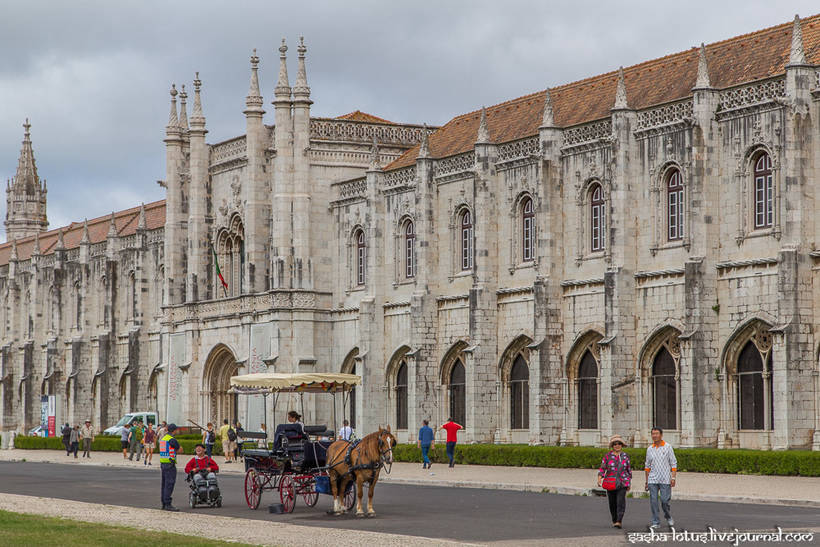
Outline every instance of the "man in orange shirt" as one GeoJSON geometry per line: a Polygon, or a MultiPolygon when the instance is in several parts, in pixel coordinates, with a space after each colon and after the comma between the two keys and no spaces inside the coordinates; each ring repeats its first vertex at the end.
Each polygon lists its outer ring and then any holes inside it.
{"type": "Polygon", "coordinates": [[[457,432],[463,428],[463,426],[458,424],[451,419],[453,418],[448,418],[447,422],[440,427],[447,432],[446,441],[446,451],[449,461],[449,468],[454,468],[454,453],[457,440],[457,432]]]}

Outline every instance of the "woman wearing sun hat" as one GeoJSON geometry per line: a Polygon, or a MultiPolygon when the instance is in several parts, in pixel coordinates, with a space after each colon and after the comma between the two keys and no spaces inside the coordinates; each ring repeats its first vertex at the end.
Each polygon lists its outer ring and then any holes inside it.
{"type": "Polygon", "coordinates": [[[607,490],[607,494],[613,527],[621,528],[623,516],[625,512],[626,494],[630,489],[632,474],[629,456],[622,449],[626,444],[620,435],[614,435],[610,438],[609,445],[610,450],[604,456],[598,472],[598,486],[607,490]]]}

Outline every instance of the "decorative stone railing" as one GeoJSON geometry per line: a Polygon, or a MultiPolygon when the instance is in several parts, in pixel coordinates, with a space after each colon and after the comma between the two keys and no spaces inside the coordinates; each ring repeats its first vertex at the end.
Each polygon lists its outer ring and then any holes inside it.
{"type": "Polygon", "coordinates": [[[414,184],[416,176],[416,170],[415,166],[411,166],[387,172],[384,175],[383,185],[385,189],[395,188],[399,187],[410,186],[414,184]]]}
{"type": "Polygon", "coordinates": [[[127,236],[121,238],[121,243],[120,248],[133,248],[137,247],[138,242],[136,234],[131,235],[127,236]]]}
{"type": "Polygon", "coordinates": [[[105,254],[107,246],[107,242],[103,240],[103,242],[92,244],[90,250],[90,256],[99,256],[105,254]]]}
{"type": "Polygon", "coordinates": [[[563,148],[575,146],[610,138],[612,134],[612,124],[610,119],[567,128],[563,132],[563,148]]]}
{"type": "Polygon", "coordinates": [[[473,150],[469,152],[441,159],[434,162],[433,169],[434,177],[442,177],[474,170],[475,166],[475,154],[473,150]]]}
{"type": "Polygon", "coordinates": [[[67,250],[66,255],[66,260],[70,262],[73,261],[78,261],[79,259],[79,248],[75,248],[67,250]]]}
{"type": "Polygon", "coordinates": [[[164,228],[160,228],[147,232],[147,241],[149,244],[158,243],[164,243],[164,228]]]}
{"type": "Polygon", "coordinates": [[[540,142],[538,137],[531,137],[499,145],[498,148],[498,162],[503,162],[526,158],[538,155],[540,151],[540,142]]]}
{"type": "Polygon", "coordinates": [[[53,267],[55,263],[55,255],[52,253],[45,255],[41,256],[38,260],[38,266],[45,268],[49,267],[53,267]]]}
{"type": "Polygon", "coordinates": [[[720,92],[719,99],[719,111],[729,110],[762,104],[774,101],[785,96],[785,77],[765,80],[746,85],[726,89],[720,92]]]}
{"type": "Polygon", "coordinates": [[[323,307],[321,301],[327,296],[323,293],[291,290],[279,290],[261,294],[244,295],[236,297],[184,304],[166,308],[168,312],[169,318],[172,322],[179,322],[187,320],[217,318],[234,315],[261,313],[278,309],[315,309],[323,307]]]}
{"type": "Polygon", "coordinates": [[[336,201],[349,200],[347,199],[365,197],[367,188],[366,177],[340,182],[332,184],[336,191],[336,201]]]}
{"type": "Polygon", "coordinates": [[[247,156],[247,144],[245,135],[216,144],[211,147],[211,156],[210,160],[212,165],[219,164],[234,160],[243,158],[247,156]]]}
{"type": "Polygon", "coordinates": [[[693,117],[693,99],[663,105],[637,112],[637,131],[668,125],[685,121],[693,117]]]}
{"type": "Polygon", "coordinates": [[[310,139],[315,140],[321,140],[355,142],[371,142],[375,138],[378,143],[400,145],[409,147],[421,141],[424,128],[420,126],[410,126],[386,124],[378,124],[345,120],[319,119],[311,119],[310,124],[310,139]]]}

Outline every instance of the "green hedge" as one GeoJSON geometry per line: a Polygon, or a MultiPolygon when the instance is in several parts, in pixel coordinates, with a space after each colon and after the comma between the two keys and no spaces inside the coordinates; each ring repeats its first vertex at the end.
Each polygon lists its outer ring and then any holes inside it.
{"type": "MultiPolygon", "coordinates": [[[[14,439],[14,447],[20,449],[41,449],[64,450],[61,437],[34,437],[18,435],[14,439]]],[[[122,450],[119,438],[108,436],[96,436],[92,444],[92,451],[107,452],[119,452],[122,450]]],[[[194,453],[195,445],[200,442],[200,438],[192,439],[186,439],[178,439],[184,454],[190,455],[194,453]]],[[[213,455],[222,455],[222,450],[221,443],[214,444],[213,455]]]]}
{"type": "MultiPolygon", "coordinates": [[[[722,450],[705,448],[675,449],[679,471],[740,474],[781,475],[820,476],[820,453],[804,450],[774,451],[744,450],[722,450]]],[[[466,444],[456,446],[456,462],[464,464],[471,464],[521,467],[578,468],[597,469],[606,450],[593,447],[569,447],[512,445],[466,444]]],[[[421,462],[421,450],[414,445],[402,443],[394,451],[394,460],[402,462],[421,462]]],[[[645,449],[628,448],[624,451],[630,456],[633,469],[641,470],[644,465],[645,449]]],[[[432,461],[439,463],[448,463],[444,445],[438,443],[430,455],[432,461]]]]}

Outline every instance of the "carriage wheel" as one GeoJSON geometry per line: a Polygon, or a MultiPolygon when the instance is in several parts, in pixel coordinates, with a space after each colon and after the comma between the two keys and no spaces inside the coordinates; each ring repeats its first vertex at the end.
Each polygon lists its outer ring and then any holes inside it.
{"type": "Polygon", "coordinates": [[[313,507],[317,504],[319,495],[315,488],[315,478],[309,477],[310,478],[305,478],[299,481],[299,491],[302,495],[305,503],[308,507],[313,507]]]}
{"type": "Polygon", "coordinates": [[[249,468],[245,477],[245,492],[246,502],[249,508],[254,510],[257,509],[260,503],[262,490],[259,474],[255,468],[249,468]]]}
{"type": "Polygon", "coordinates": [[[291,474],[284,474],[279,481],[280,499],[286,513],[292,513],[295,507],[295,496],[294,481],[291,474]]]}
{"type": "Polygon", "coordinates": [[[346,488],[344,495],[344,506],[347,511],[352,510],[356,502],[356,491],[357,493],[355,482],[351,480],[346,488]]]}

